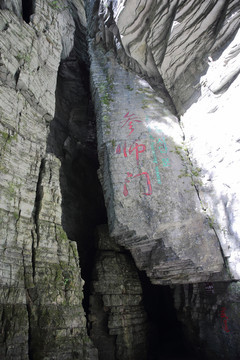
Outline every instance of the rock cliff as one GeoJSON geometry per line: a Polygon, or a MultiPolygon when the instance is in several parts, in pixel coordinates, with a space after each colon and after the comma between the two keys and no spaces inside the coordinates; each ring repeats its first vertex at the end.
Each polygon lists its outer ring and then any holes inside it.
{"type": "MultiPolygon", "coordinates": [[[[164,352],[161,341],[176,345],[179,334],[184,334],[182,340],[191,350],[194,358],[239,360],[239,302],[240,256],[239,197],[240,181],[238,171],[240,147],[237,101],[240,82],[240,16],[240,6],[237,0],[188,1],[132,0],[27,0],[0,0],[0,273],[0,359],[78,359],[127,360],[167,358],[171,354],[164,352]],[[162,330],[161,317],[170,322],[165,335],[162,330]]],[[[177,347],[178,358],[187,358],[177,347]]]]}

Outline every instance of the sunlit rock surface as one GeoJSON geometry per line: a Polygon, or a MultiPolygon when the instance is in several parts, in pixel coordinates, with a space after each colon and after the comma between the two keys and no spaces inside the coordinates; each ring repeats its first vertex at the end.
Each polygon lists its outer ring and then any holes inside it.
{"type": "Polygon", "coordinates": [[[240,250],[239,246],[240,234],[240,222],[239,218],[240,204],[240,175],[239,171],[240,155],[240,148],[239,125],[238,102],[240,87],[240,77],[238,76],[240,72],[240,31],[239,31],[219,58],[211,59],[207,73],[201,77],[199,85],[201,94],[197,102],[192,105],[182,117],[182,122],[186,139],[186,143],[189,149],[195,165],[201,168],[201,173],[202,185],[199,189],[199,194],[203,206],[209,214],[212,220],[212,225],[219,239],[231,273],[235,279],[239,279],[240,273],[240,250]]]}
{"type": "MultiPolygon", "coordinates": [[[[192,295],[191,285],[185,285],[190,289],[181,300],[182,307],[176,306],[194,347],[204,347],[204,356],[213,359],[221,358],[238,359],[240,355],[238,345],[239,295],[230,280],[239,280],[239,168],[239,129],[237,108],[239,93],[239,45],[240,5],[238,1],[171,1],[101,1],[99,7],[89,7],[90,51],[91,58],[92,84],[98,121],[99,156],[101,165],[99,175],[103,185],[111,234],[115,236],[118,242],[130,250],[138,267],[145,270],[153,283],[197,283],[205,281],[226,281],[227,295],[219,291],[212,302],[200,295],[201,305],[196,297],[198,290],[192,295]],[[233,332],[223,330],[219,321],[221,305],[233,319],[233,332]],[[204,320],[210,311],[214,327],[210,336],[210,322],[204,320]],[[221,333],[219,342],[219,325],[221,333]]],[[[176,291],[175,296],[177,305],[179,299],[176,291]]],[[[195,284],[196,290],[202,284],[195,284]]]]}
{"type": "MultiPolygon", "coordinates": [[[[108,126],[103,135],[103,130],[99,130],[99,142],[108,154],[104,156],[102,168],[104,174],[111,172],[106,194],[110,225],[114,235],[124,230],[132,235],[127,239],[118,240],[130,247],[140,268],[144,268],[144,261],[140,264],[139,252],[146,254],[146,267],[150,267],[149,276],[164,280],[168,266],[172,265],[167,258],[162,262],[159,256],[152,262],[150,251],[159,247],[160,254],[166,253],[162,246],[170,247],[179,259],[175,259],[179,271],[179,262],[186,262],[184,271],[169,277],[170,282],[195,281],[208,279],[205,275],[221,272],[220,276],[212,279],[239,278],[238,256],[240,252],[237,231],[237,223],[239,186],[236,177],[229,175],[237,172],[238,156],[237,149],[238,139],[233,126],[229,127],[228,144],[220,148],[221,138],[225,138],[225,127],[219,123],[230,111],[234,114],[238,86],[239,60],[239,43],[237,31],[239,27],[239,4],[235,1],[214,1],[210,3],[187,1],[161,2],[147,1],[105,1],[100,3],[98,10],[88,7],[93,19],[98,14],[95,24],[99,30],[94,37],[91,45],[93,81],[101,99],[101,87],[104,94],[108,85],[108,92],[118,87],[117,94],[112,93],[109,100],[102,97],[102,107],[98,114],[106,122],[100,120],[102,128],[108,126]],[[140,85],[139,81],[128,73],[126,77],[116,70],[118,65],[109,59],[107,64],[98,64],[101,56],[97,54],[95,47],[99,42],[109,49],[115,49],[119,62],[146,77],[158,94],[151,95],[147,86],[140,85]],[[234,160],[227,160],[228,180],[223,183],[223,179],[212,182],[210,172],[219,177],[225,163],[218,165],[229,146],[234,154],[234,160]],[[201,227],[195,230],[190,219],[194,214],[194,210],[207,218],[210,227],[206,235],[201,227]],[[178,114],[182,114],[180,125],[172,116],[166,113],[168,108],[172,113],[174,107],[178,114]],[[213,146],[213,138],[214,124],[217,124],[218,145],[213,146]],[[140,245],[139,240],[131,242],[130,238],[145,236],[144,245],[140,245]],[[196,276],[183,275],[191,268],[195,268],[196,276]],[[224,262],[224,266],[231,274],[222,273],[219,265],[224,262]],[[168,143],[169,155],[165,149],[162,136],[168,143]],[[184,218],[188,220],[184,230],[190,231],[190,238],[183,229],[184,225],[184,218]],[[204,241],[215,248],[216,253],[206,247],[204,241]],[[166,234],[172,225],[177,233],[166,234]],[[194,233],[204,237],[199,244],[194,233]],[[120,180],[119,172],[124,166],[125,172],[120,180]],[[130,161],[132,167],[134,162],[130,157],[135,160],[135,168],[126,167],[130,161]],[[117,144],[115,150],[110,147],[111,141],[117,144]],[[126,91],[120,91],[121,84],[125,84],[126,91]],[[137,190],[141,184],[145,183],[145,188],[137,190]],[[164,273],[158,273],[158,264],[164,273]],[[172,194],[169,202],[168,190],[172,194]],[[159,188],[150,181],[156,181],[159,188]],[[212,270],[206,264],[209,260],[212,270]],[[146,163],[153,171],[147,170],[146,163]],[[156,239],[164,244],[156,244],[156,239]],[[161,267],[166,260],[166,268],[161,267]],[[113,186],[112,194],[108,189],[113,186]],[[212,164],[208,164],[210,155],[212,164]],[[188,204],[188,197],[193,205],[188,204]],[[143,165],[146,155],[148,159],[143,165]],[[187,193],[183,192],[186,185],[187,193]],[[183,252],[186,247],[188,254],[183,252]],[[103,68],[101,76],[99,69],[103,68]],[[236,145],[232,146],[232,139],[236,145]],[[146,216],[150,219],[147,223],[146,216]],[[200,251],[196,250],[199,245],[200,251]]],[[[196,219],[192,221],[197,227],[202,222],[196,219]]],[[[234,122],[235,114],[230,121],[234,122]]]]}
{"type": "Polygon", "coordinates": [[[177,118],[172,115],[164,105],[164,100],[144,81],[123,69],[117,64],[111,53],[106,54],[104,64],[102,52],[90,50],[92,63],[91,68],[97,115],[99,156],[101,168],[99,172],[105,196],[111,235],[117,237],[117,241],[131,251],[137,265],[141,270],[145,270],[154,283],[166,284],[171,283],[196,282],[207,279],[212,273],[220,273],[223,268],[223,262],[218,241],[205,213],[202,209],[195,187],[195,169],[188,164],[184,149],[182,133],[177,118]]]}
{"type": "MultiPolygon", "coordinates": [[[[165,84],[173,99],[178,111],[183,111],[196,90],[195,86],[199,80],[199,75],[206,70],[208,57],[221,52],[234,35],[239,27],[239,2],[235,0],[230,1],[216,0],[209,2],[204,1],[184,0],[165,1],[146,0],[120,1],[113,1],[113,18],[119,30],[122,44],[127,54],[137,61],[147,73],[149,77],[154,76],[159,72],[162,76],[165,84]]],[[[105,16],[107,28],[112,20],[110,16],[105,16]]],[[[102,12],[106,11],[106,4],[111,1],[103,1],[102,12]]]]}

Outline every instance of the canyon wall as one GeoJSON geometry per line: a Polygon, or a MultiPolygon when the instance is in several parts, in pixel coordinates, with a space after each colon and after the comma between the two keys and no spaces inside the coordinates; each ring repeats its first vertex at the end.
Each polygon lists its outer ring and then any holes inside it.
{"type": "Polygon", "coordinates": [[[204,358],[238,360],[240,355],[239,342],[239,284],[240,270],[239,185],[238,167],[240,151],[238,128],[237,95],[239,91],[240,6],[237,0],[200,1],[112,0],[7,1],[1,0],[0,5],[0,213],[0,306],[1,315],[0,359],[158,359],[150,354],[148,309],[143,306],[148,296],[144,275],[148,278],[149,295],[154,286],[169,288],[187,343],[204,358]]]}
{"type": "Polygon", "coordinates": [[[59,63],[68,57],[74,42],[75,23],[71,11],[84,20],[84,10],[82,4],[77,2],[71,4],[72,10],[63,2],[57,5],[53,2],[37,1],[31,18],[21,18],[21,11],[16,10],[15,2],[12,5],[15,11],[3,4],[0,16],[1,30],[1,130],[0,134],[1,152],[1,188],[0,192],[1,202],[1,245],[1,324],[0,355],[1,359],[53,359],[68,358],[97,359],[97,352],[87,334],[85,313],[82,306],[83,294],[82,288],[84,283],[81,276],[76,242],[69,240],[62,226],[62,197],[60,187],[60,160],[47,149],[50,125],[54,118],[55,108],[55,96],[59,63]]]}

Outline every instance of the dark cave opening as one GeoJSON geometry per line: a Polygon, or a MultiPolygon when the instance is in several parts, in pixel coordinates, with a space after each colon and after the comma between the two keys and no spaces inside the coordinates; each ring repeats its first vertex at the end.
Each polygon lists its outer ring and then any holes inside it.
{"type": "Polygon", "coordinates": [[[177,314],[174,305],[174,301],[172,289],[168,286],[154,285],[152,284],[144,271],[140,271],[139,276],[141,281],[143,292],[143,303],[149,319],[148,360],[163,360],[167,359],[182,360],[194,360],[198,359],[196,354],[189,347],[184,337],[182,324],[177,318],[177,314]]]}
{"type": "Polygon", "coordinates": [[[23,20],[27,23],[31,22],[30,21],[30,17],[34,12],[35,5],[35,1],[31,0],[22,0],[22,12],[23,20]]]}
{"type": "Polygon", "coordinates": [[[91,276],[95,258],[95,231],[97,226],[107,222],[107,216],[101,187],[97,175],[98,165],[95,119],[89,86],[89,69],[85,61],[81,60],[73,50],[70,56],[60,64],[58,74],[56,94],[56,107],[54,120],[51,123],[51,127],[48,145],[48,151],[54,153],[61,161],[60,182],[62,197],[62,220],[63,228],[66,232],[69,239],[76,241],[80,260],[81,275],[85,282],[83,306],[86,313],[88,315],[91,276]]]}
{"type": "Polygon", "coordinates": [[[60,176],[60,183],[62,198],[62,225],[69,239],[77,243],[81,272],[81,276],[85,283],[83,289],[83,299],[82,303],[88,323],[90,289],[96,252],[95,237],[96,227],[107,222],[106,210],[101,187],[97,173],[99,167],[97,150],[96,123],[90,88],[90,71],[85,30],[79,21],[76,8],[72,7],[72,13],[75,24],[74,46],[68,57],[60,62],[58,72],[56,93],[55,115],[50,125],[50,133],[48,138],[47,151],[54,154],[61,161],[60,176]]]}

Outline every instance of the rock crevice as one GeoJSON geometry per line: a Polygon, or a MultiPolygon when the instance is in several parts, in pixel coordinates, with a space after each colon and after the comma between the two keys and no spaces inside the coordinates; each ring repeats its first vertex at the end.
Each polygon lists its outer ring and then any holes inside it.
{"type": "Polygon", "coordinates": [[[238,0],[217,1],[100,0],[96,1],[70,0],[47,1],[43,0],[0,0],[0,220],[0,358],[8,360],[121,359],[154,359],[171,354],[158,348],[159,339],[169,340],[171,331],[165,337],[161,328],[162,312],[156,308],[162,305],[172,317],[169,327],[177,327],[176,337],[181,335],[181,327],[175,318],[171,298],[185,330],[185,339],[207,359],[239,359],[239,281],[240,276],[239,253],[239,180],[238,176],[239,150],[238,94],[239,86],[239,20],[240,8],[238,0]],[[148,334],[154,334],[154,340],[148,344],[148,334]],[[150,329],[147,313],[152,323],[150,329]]]}

